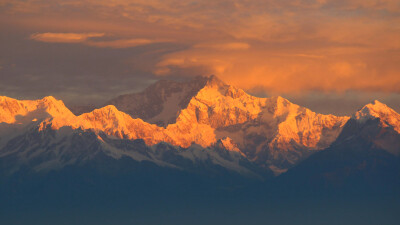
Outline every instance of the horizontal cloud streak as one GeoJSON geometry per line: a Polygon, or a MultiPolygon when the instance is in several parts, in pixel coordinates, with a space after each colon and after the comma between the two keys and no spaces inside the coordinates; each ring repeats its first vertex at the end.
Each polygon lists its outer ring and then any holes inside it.
{"type": "Polygon", "coordinates": [[[127,48],[156,43],[167,42],[167,41],[143,39],[121,39],[105,41],[98,41],[90,40],[90,38],[106,36],[104,33],[35,33],[30,36],[30,38],[36,41],[52,43],[81,43],[89,46],[103,48],[127,48]]]}
{"type": "Polygon", "coordinates": [[[106,48],[106,47],[113,48],[124,48],[133,47],[150,44],[164,42],[162,41],[157,41],[146,39],[120,39],[122,40],[104,41],[90,41],[86,43],[87,45],[95,47],[99,47],[106,48]]]}
{"type": "Polygon", "coordinates": [[[32,36],[29,37],[34,40],[43,42],[62,43],[78,43],[85,42],[88,38],[97,37],[101,37],[105,35],[104,33],[38,33],[30,35],[32,36]]]}
{"type": "Polygon", "coordinates": [[[214,44],[200,44],[193,46],[196,48],[205,48],[221,50],[246,50],[250,48],[250,46],[248,43],[240,42],[228,42],[230,43],[214,44]]]}

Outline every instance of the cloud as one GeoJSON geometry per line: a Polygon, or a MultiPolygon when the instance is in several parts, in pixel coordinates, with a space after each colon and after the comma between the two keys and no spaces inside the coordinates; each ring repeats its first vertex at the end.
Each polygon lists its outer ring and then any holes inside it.
{"type": "MultiPolygon", "coordinates": [[[[309,51],[305,53],[289,54],[279,50],[265,52],[261,49],[251,49],[247,51],[225,53],[215,51],[211,52],[204,49],[193,48],[166,55],[157,65],[156,74],[162,76],[177,74],[185,74],[181,70],[190,71],[189,68],[198,68],[190,72],[194,74],[205,73],[214,74],[234,85],[247,89],[258,88],[275,95],[299,93],[316,91],[329,92],[342,92],[353,90],[369,92],[376,91],[400,93],[400,77],[398,73],[400,66],[395,63],[400,57],[396,52],[380,52],[379,58],[376,52],[334,55],[321,51],[309,51]]],[[[337,52],[332,48],[330,52],[337,52]]]]}
{"type": "MultiPolygon", "coordinates": [[[[53,56],[47,59],[47,54],[37,52],[36,60],[44,59],[42,66],[33,67],[25,66],[25,73],[38,69],[43,74],[54,76],[68,76],[69,69],[74,68],[73,74],[86,74],[93,69],[96,76],[98,90],[108,89],[111,76],[121,73],[133,80],[138,76],[153,80],[165,76],[175,77],[216,74],[228,83],[250,90],[257,89],[270,94],[278,95],[282,94],[295,95],[306,92],[313,93],[342,93],[347,91],[400,93],[400,6],[397,0],[206,0],[199,1],[193,0],[121,0],[117,1],[99,0],[29,0],[23,1],[5,0],[0,5],[0,27],[6,35],[33,33],[31,39],[42,42],[52,42],[47,53],[53,56]],[[97,71],[99,53],[110,55],[102,60],[102,71],[97,71]],[[49,60],[58,67],[50,71],[47,66],[49,60]],[[69,49],[77,49],[75,53],[65,54],[69,49]],[[59,43],[77,43],[67,47],[59,43]],[[58,52],[52,52],[50,47],[60,49],[58,52]],[[82,44],[93,48],[80,48],[82,44]],[[63,75],[54,75],[56,71],[63,75]],[[139,46],[144,47],[126,50],[139,46]]],[[[16,55],[13,62],[7,58],[11,50],[0,52],[0,60],[4,59],[11,64],[20,65],[29,61],[16,55]]],[[[23,36],[24,40],[16,38],[3,43],[2,49],[13,43],[16,48],[27,38],[23,36]]],[[[113,84],[116,90],[128,92],[127,86],[113,84]]],[[[37,43],[30,41],[23,46],[32,49],[37,43]]],[[[4,64],[2,71],[7,71],[8,66],[4,64]]],[[[25,79],[20,79],[16,84],[20,85],[25,79]]],[[[14,73],[23,78],[22,74],[14,73]]]]}
{"type": "Polygon", "coordinates": [[[84,42],[88,39],[94,37],[101,37],[105,35],[104,33],[35,33],[30,36],[30,38],[37,41],[55,43],[79,43],[84,42]]]}
{"type": "Polygon", "coordinates": [[[36,41],[52,43],[81,43],[89,46],[103,48],[127,48],[156,43],[167,42],[166,40],[160,40],[138,39],[139,38],[133,39],[122,39],[103,41],[99,41],[91,40],[91,38],[98,37],[104,37],[106,33],[35,33],[30,36],[31,39],[36,41]]]}
{"type": "Polygon", "coordinates": [[[207,48],[219,50],[246,50],[250,48],[250,46],[248,43],[242,42],[228,42],[230,43],[212,44],[198,44],[193,47],[198,48],[207,48]]]}
{"type": "Polygon", "coordinates": [[[87,45],[95,47],[108,48],[123,48],[134,47],[138,46],[151,44],[156,43],[165,42],[163,41],[158,41],[146,39],[119,39],[121,40],[105,41],[90,41],[86,43],[87,45]]]}

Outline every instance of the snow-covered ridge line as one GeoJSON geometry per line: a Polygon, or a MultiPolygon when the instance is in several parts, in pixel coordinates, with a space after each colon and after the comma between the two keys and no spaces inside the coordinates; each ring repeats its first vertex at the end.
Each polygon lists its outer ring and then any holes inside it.
{"type": "Polygon", "coordinates": [[[384,126],[392,126],[394,130],[396,130],[399,134],[400,132],[400,115],[394,110],[389,107],[385,104],[380,102],[377,100],[373,101],[373,102],[366,105],[352,116],[352,118],[360,122],[360,123],[364,123],[370,119],[375,119],[379,118],[384,126]]]}
{"type": "MultiPolygon", "coordinates": [[[[201,85],[194,88],[192,83],[187,83],[188,89],[183,85],[174,91],[174,95],[193,96],[184,104],[185,108],[179,109],[174,124],[164,120],[165,127],[149,123],[120,111],[115,106],[110,105],[76,116],[59,100],[49,97],[34,101],[26,100],[21,101],[5,97],[1,98],[0,105],[0,122],[21,124],[38,123],[39,130],[50,127],[55,130],[65,127],[70,127],[74,129],[91,130],[104,133],[117,138],[130,139],[143,139],[147,145],[151,146],[161,142],[165,142],[175,146],[186,148],[194,144],[206,147],[215,145],[218,140],[229,140],[223,142],[229,150],[237,151],[251,160],[263,165],[280,162],[272,168],[287,168],[303,158],[303,152],[322,149],[329,146],[336,138],[349,117],[340,117],[318,114],[290,102],[282,97],[260,98],[249,95],[242,90],[226,84],[214,76],[206,78],[195,78],[200,81],[201,85]]],[[[165,97],[166,103],[171,102],[165,97]]],[[[160,87],[156,83],[154,87],[160,87]]],[[[160,110],[162,115],[164,110],[160,110]]],[[[166,114],[171,114],[172,110],[166,114]]]]}
{"type": "MultiPolygon", "coordinates": [[[[178,165],[168,163],[168,157],[163,161],[164,148],[169,148],[177,158],[193,159],[193,164],[199,159],[206,161],[210,160],[215,164],[238,171],[246,171],[246,169],[238,164],[240,160],[250,161],[252,165],[271,170],[277,175],[292,167],[316,152],[327,148],[336,141],[350,118],[319,114],[295,104],[281,97],[259,98],[248,94],[242,90],[226,84],[214,76],[195,78],[195,81],[179,84],[172,82],[162,82],[151,86],[144,94],[134,95],[133,99],[138,100],[141,95],[146,100],[129,103],[134,105],[132,112],[148,113],[152,110],[152,101],[155,100],[156,112],[145,120],[121,111],[113,104],[76,116],[66,107],[62,101],[50,96],[37,100],[18,100],[0,95],[0,144],[2,155],[18,154],[22,157],[32,151],[42,154],[84,154],[85,149],[103,149],[108,154],[116,158],[126,155],[137,161],[146,160],[154,162],[159,165],[178,165]],[[155,87],[161,90],[155,97],[150,95],[155,87]],[[143,102],[147,108],[143,111],[137,110],[143,102]],[[134,142],[139,139],[144,140],[143,146],[134,142]],[[157,121],[156,125],[148,121],[157,121]],[[163,148],[163,143],[169,146],[163,148]]],[[[397,154],[399,145],[393,145],[400,132],[400,115],[382,103],[376,101],[367,105],[353,115],[351,121],[360,124],[373,119],[375,125],[378,118],[380,124],[379,128],[371,127],[373,134],[382,127],[396,130],[391,136],[379,136],[374,143],[391,152],[397,154]]]]}
{"type": "MultiPolygon", "coordinates": [[[[163,141],[183,147],[187,147],[194,143],[205,147],[215,143],[217,139],[226,137],[217,137],[215,130],[259,119],[266,119],[263,111],[273,112],[272,116],[280,120],[283,115],[291,117],[288,107],[292,107],[296,111],[299,107],[280,97],[268,98],[258,98],[247,94],[241,90],[228,86],[221,88],[217,83],[212,83],[202,89],[189,103],[188,107],[182,110],[174,124],[169,124],[166,128],[145,122],[139,118],[134,119],[129,115],[120,111],[114,106],[110,105],[76,116],[66,107],[62,101],[50,96],[37,100],[18,100],[7,97],[0,97],[0,123],[26,123],[40,121],[40,127],[51,126],[54,130],[65,126],[69,127],[102,131],[109,135],[120,138],[135,139],[144,139],[149,146],[163,141]]],[[[284,126],[292,126],[284,121],[279,125],[281,129],[279,135],[285,134],[289,136],[292,129],[284,126]]],[[[302,113],[313,113],[307,109],[301,109],[302,113]]],[[[336,118],[332,114],[326,117],[336,118]]]]}

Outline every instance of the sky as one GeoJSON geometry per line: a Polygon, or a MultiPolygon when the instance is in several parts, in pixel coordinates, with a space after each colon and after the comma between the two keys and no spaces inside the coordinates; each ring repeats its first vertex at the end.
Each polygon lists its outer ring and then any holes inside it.
{"type": "Polygon", "coordinates": [[[227,83],[241,88],[254,95],[263,97],[280,95],[296,103],[321,113],[341,115],[348,115],[373,100],[378,99],[400,112],[400,0],[190,0],[0,0],[0,95],[23,99],[33,99],[51,95],[63,100],[69,105],[78,104],[100,104],[118,95],[140,91],[160,79],[184,80],[193,76],[214,74],[227,83]]]}

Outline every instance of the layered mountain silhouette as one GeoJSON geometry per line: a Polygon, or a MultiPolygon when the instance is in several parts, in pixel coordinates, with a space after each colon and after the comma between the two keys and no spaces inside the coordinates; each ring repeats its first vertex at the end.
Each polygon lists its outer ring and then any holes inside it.
{"type": "MultiPolygon", "coordinates": [[[[352,115],[342,117],[319,114],[281,97],[258,98],[225,83],[214,76],[197,77],[185,82],[159,81],[139,93],[124,95],[106,102],[103,107],[81,113],[71,112],[62,101],[50,96],[37,100],[19,100],[0,96],[0,196],[3,200],[0,206],[13,213],[22,211],[30,205],[34,208],[49,207],[61,208],[67,205],[70,210],[84,201],[90,209],[112,202],[126,209],[134,205],[140,210],[148,203],[148,212],[154,210],[154,205],[158,205],[161,211],[168,208],[185,211],[189,201],[206,207],[199,207],[210,215],[222,208],[247,212],[241,205],[253,205],[252,213],[245,222],[231,218],[230,224],[263,224],[265,213],[257,210],[268,208],[273,211],[280,205],[293,204],[294,198],[303,204],[310,204],[305,210],[312,211],[320,209],[308,201],[318,195],[331,200],[339,196],[361,196],[360,207],[372,196],[377,196],[380,201],[392,208],[398,207],[397,200],[400,194],[400,115],[380,101],[373,101],[352,115]],[[250,218],[260,222],[249,223],[250,218]],[[307,196],[299,200],[298,196],[307,196]]],[[[382,213],[378,224],[384,220],[389,224],[396,220],[390,212],[377,205],[375,210],[382,213]]],[[[348,224],[336,218],[330,222],[319,221],[314,224],[348,224]]],[[[304,220],[298,223],[288,217],[287,223],[282,223],[281,218],[274,218],[282,224],[303,224],[304,220]]],[[[171,220],[170,224],[197,224],[190,220],[181,223],[171,220]]],[[[149,224],[169,224],[161,219],[149,224]]],[[[206,224],[221,224],[221,222],[212,223],[205,219],[206,224]]]]}
{"type": "Polygon", "coordinates": [[[160,165],[175,166],[140,148],[122,149],[115,144],[116,140],[123,142],[138,140],[143,140],[147,148],[156,148],[161,143],[177,149],[176,154],[195,163],[207,159],[229,170],[246,171],[238,162],[244,160],[266,171],[270,170],[277,174],[284,172],[310,155],[327,147],[336,140],[349,118],[318,114],[290,102],[282,97],[260,98],[249,95],[242,90],[226,84],[214,76],[208,77],[197,77],[190,81],[181,83],[161,81],[152,85],[142,93],[122,96],[110,101],[115,105],[110,105],[76,116],[59,100],[49,97],[39,100],[17,100],[6,97],[1,98],[1,118],[3,132],[8,133],[2,139],[1,157],[17,157],[30,152],[30,157],[23,157],[25,162],[36,159],[46,148],[53,157],[54,165],[61,166],[77,160],[68,156],[69,162],[60,162],[60,157],[73,151],[87,152],[80,149],[72,149],[68,147],[71,143],[70,137],[80,132],[93,133],[97,138],[91,141],[97,142],[110,157],[128,156],[137,161],[147,160],[160,165]],[[222,160],[217,157],[216,147],[225,150],[229,157],[222,160]],[[201,151],[203,155],[189,153],[193,151],[201,151]],[[232,160],[233,156],[242,160],[232,160]],[[28,146],[23,150],[22,143],[28,146]],[[121,108],[131,114],[120,111],[121,108]],[[63,150],[57,150],[61,145],[63,150]],[[9,130],[16,130],[15,134],[9,130]],[[16,141],[18,146],[12,145],[16,141]],[[52,137],[46,134],[53,133],[52,137]],[[144,115],[144,119],[139,118],[144,115]]]}
{"type": "Polygon", "coordinates": [[[146,160],[161,165],[175,166],[139,147],[123,148],[116,146],[116,142],[133,142],[137,140],[143,140],[146,149],[157,149],[160,144],[176,149],[174,153],[195,163],[204,159],[208,159],[228,169],[238,171],[247,171],[241,165],[228,159],[217,159],[215,148],[224,149],[227,153],[278,175],[315,153],[327,148],[336,143],[352,138],[360,136],[392,154],[398,156],[400,149],[399,133],[400,129],[400,115],[382,103],[376,101],[367,105],[351,117],[341,117],[319,114],[290,102],[282,97],[260,98],[249,95],[242,90],[226,84],[213,75],[209,77],[196,77],[188,82],[160,81],[152,85],[140,93],[120,96],[107,102],[113,104],[76,116],[61,101],[51,97],[46,97],[40,100],[18,100],[6,97],[0,98],[1,146],[1,157],[23,158],[26,163],[43,153],[45,148],[52,157],[53,163],[42,162],[59,167],[75,161],[74,157],[67,157],[71,162],[60,162],[63,155],[75,151],[86,154],[81,148],[71,149],[71,136],[83,133],[91,133],[94,138],[88,141],[97,143],[109,157],[118,158],[122,156],[128,156],[137,161],[146,160]],[[204,156],[193,153],[191,151],[200,151],[204,156]],[[22,156],[30,152],[30,157],[22,156]],[[62,146],[63,151],[58,150],[62,146]]]}
{"type": "Polygon", "coordinates": [[[326,149],[310,157],[291,170],[286,174],[282,175],[279,179],[281,183],[279,187],[285,186],[289,188],[299,186],[313,192],[338,191],[347,192],[348,195],[355,194],[365,194],[395,196],[399,189],[400,185],[400,141],[399,125],[400,118],[399,114],[384,104],[377,101],[366,105],[349,119],[337,139],[326,149]]]}

